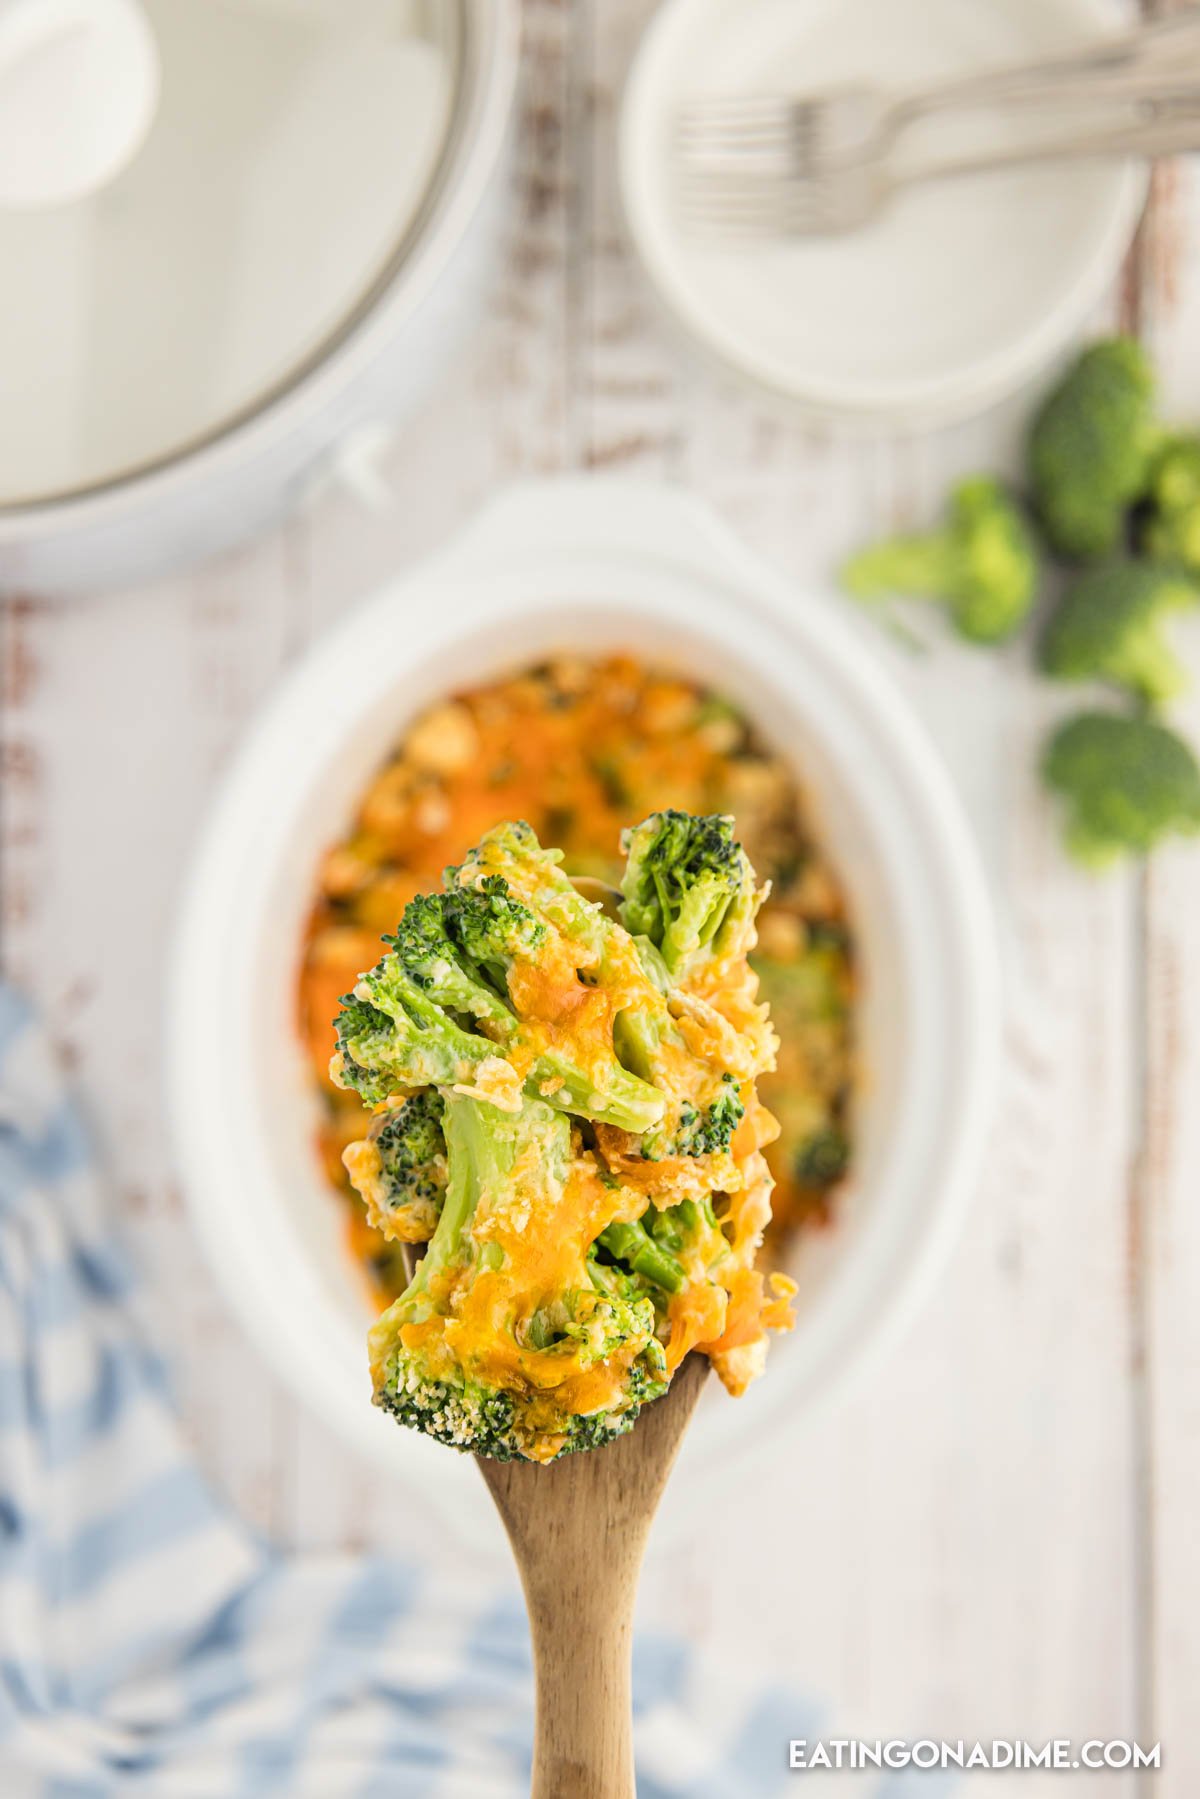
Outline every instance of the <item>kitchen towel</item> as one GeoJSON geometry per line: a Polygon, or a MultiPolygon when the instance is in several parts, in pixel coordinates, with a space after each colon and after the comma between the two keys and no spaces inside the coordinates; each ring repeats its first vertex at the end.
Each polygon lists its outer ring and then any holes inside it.
{"type": "MultiPolygon", "coordinates": [[[[104,1205],[87,1134],[38,1023],[21,997],[0,986],[0,1791],[6,1799],[96,1799],[109,1794],[178,1799],[409,1799],[513,1799],[528,1792],[533,1700],[527,1631],[518,1593],[478,1592],[392,1559],[285,1555],[258,1539],[211,1496],[174,1420],[161,1366],[136,1324],[136,1279],[104,1205]]],[[[786,1768],[789,1737],[819,1734],[814,1706],[709,1665],[678,1640],[645,1638],[634,1651],[639,1799],[764,1799],[793,1785],[786,1768]]]]}

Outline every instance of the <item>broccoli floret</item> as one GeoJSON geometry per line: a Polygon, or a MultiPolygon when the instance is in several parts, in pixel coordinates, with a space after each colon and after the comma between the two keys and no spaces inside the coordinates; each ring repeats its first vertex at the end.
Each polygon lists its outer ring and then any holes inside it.
{"type": "Polygon", "coordinates": [[[742,847],[733,837],[733,819],[724,815],[694,816],[673,809],[654,814],[621,836],[628,863],[621,883],[623,925],[632,935],[649,940],[672,980],[684,978],[701,958],[741,954],[748,945],[759,900],[753,871],[742,847]]]}
{"type": "MultiPolygon", "coordinates": [[[[744,954],[751,940],[760,897],[748,859],[733,835],[733,819],[718,815],[699,817],[670,810],[655,814],[622,835],[627,857],[620,910],[623,924],[635,936],[647,973],[669,995],[674,982],[685,982],[705,960],[744,954]]],[[[697,1064],[668,1008],[629,1008],[618,1016],[614,1039],[624,1063],[647,1081],[677,1095],[658,1126],[642,1135],[641,1154],[651,1161],[673,1156],[694,1157],[727,1153],[745,1109],[734,1077],[727,1069],[717,1075],[697,1064]],[[688,1095],[681,1095],[669,1071],[690,1063],[695,1077],[688,1095]]]]}
{"type": "Polygon", "coordinates": [[[365,1141],[349,1145],[343,1158],[352,1183],[365,1201],[370,1222],[387,1237],[409,1242],[426,1242],[433,1233],[443,1204],[447,1178],[446,1149],[443,1128],[444,1101],[435,1089],[419,1091],[375,1119],[365,1141]]]}
{"type": "MultiPolygon", "coordinates": [[[[406,909],[389,951],[343,1000],[338,1023],[338,1053],[330,1069],[336,1082],[358,1090],[369,1104],[378,1104],[397,1091],[468,1084],[479,1075],[481,1065],[521,1046],[524,1032],[507,986],[512,971],[537,965],[548,935],[547,923],[511,893],[503,877],[486,876],[475,886],[456,887],[445,894],[417,896],[406,909]]],[[[614,1052],[605,1069],[579,1066],[564,1049],[551,1048],[531,1056],[524,1089],[578,1115],[636,1132],[651,1128],[664,1114],[664,1099],[652,1086],[620,1065],[614,1052]]],[[[612,927],[565,882],[589,932],[612,927]]],[[[529,840],[537,857],[544,856],[530,831],[529,840]]]]}
{"type": "Polygon", "coordinates": [[[612,945],[611,923],[596,904],[580,895],[562,868],[563,851],[541,846],[532,828],[523,820],[499,825],[487,833],[459,866],[444,871],[447,894],[496,890],[499,881],[515,903],[522,905],[589,957],[594,958],[602,974],[612,945]]]}
{"type": "Polygon", "coordinates": [[[398,1196],[410,1194],[440,1204],[445,1189],[445,1142],[443,1130],[444,1103],[438,1091],[430,1089],[412,1095],[399,1106],[384,1115],[374,1139],[389,1183],[398,1196]]]}
{"type": "Polygon", "coordinates": [[[1062,681],[1101,679],[1128,689],[1151,702],[1166,701],[1187,685],[1186,671],[1165,640],[1161,627],[1169,613],[1193,605],[1200,596],[1196,587],[1177,572],[1153,565],[1120,560],[1084,573],[1063,597],[1047,629],[1041,647],[1041,664],[1046,673],[1062,681]]]}
{"type": "Polygon", "coordinates": [[[800,1186],[812,1189],[823,1189],[833,1186],[844,1177],[849,1166],[851,1151],[849,1142],[844,1132],[831,1124],[816,1130],[797,1150],[794,1162],[794,1176],[800,1186]]]}
{"type": "Polygon", "coordinates": [[[594,1261],[580,1246],[580,1281],[547,1293],[507,1279],[513,1237],[536,1232],[545,1244],[561,1243],[568,1229],[573,1153],[571,1120],[540,1101],[527,1101],[515,1115],[466,1096],[447,1099],[443,1118],[449,1173],[442,1211],[429,1248],[408,1288],[372,1328],[370,1342],[375,1401],[402,1422],[460,1449],[501,1460],[522,1456],[544,1461],[607,1441],[629,1429],[641,1406],[666,1390],[666,1362],[652,1301],[629,1285],[590,1279],[594,1261]],[[562,1395],[570,1379],[602,1363],[614,1373],[614,1402],[585,1413],[570,1409],[562,1395]],[[486,1332],[474,1321],[486,1315],[486,1332]]]}
{"type": "Polygon", "coordinates": [[[687,1102],[681,1106],[669,1153],[676,1155],[693,1156],[717,1155],[729,1151],[733,1136],[744,1115],[745,1109],[735,1078],[726,1072],[721,1077],[716,1096],[701,1108],[687,1102]]]}
{"type": "Polygon", "coordinates": [[[1130,338],[1116,338],[1099,342],[1083,353],[1044,401],[1033,422],[1028,445],[1029,475],[1037,510],[1050,545],[1065,556],[1091,559],[1111,554],[1121,543],[1128,510],[1145,494],[1161,432],[1154,419],[1155,382],[1152,368],[1142,348],[1130,338]]]}
{"type": "Polygon", "coordinates": [[[1062,796],[1067,806],[1067,845],[1083,864],[1100,868],[1128,853],[1147,853],[1167,835],[1200,833],[1200,768],[1190,748],[1173,731],[1151,720],[1088,712],[1069,721],[1055,733],[1044,754],[1042,769],[1048,787],[1062,796]]]}
{"type": "Polygon", "coordinates": [[[1175,565],[1200,577],[1200,436],[1171,438],[1163,445],[1154,461],[1148,496],[1148,510],[1143,530],[1143,548],[1156,561],[1175,565]]]}
{"type": "Polygon", "coordinates": [[[546,937],[545,925],[510,896],[505,881],[495,877],[476,888],[460,892],[417,896],[406,908],[394,938],[388,939],[404,972],[439,1005],[498,1027],[503,1034],[511,1024],[511,1012],[507,998],[507,972],[516,962],[529,962],[546,937]]]}
{"type": "Polygon", "coordinates": [[[1036,542],[1020,507],[997,482],[981,476],[961,483],[951,494],[946,524],[935,532],[899,536],[863,550],[843,566],[842,581],[850,595],[871,602],[891,596],[930,599],[945,604],[958,634],[975,643],[994,644],[1006,640],[1020,629],[1035,602],[1041,567],[1036,542]]]}
{"type": "MultiPolygon", "coordinates": [[[[388,1384],[381,1390],[376,1402],[399,1422],[456,1449],[501,1462],[527,1458],[528,1441],[522,1430],[519,1406],[508,1392],[464,1379],[429,1380],[409,1359],[396,1357],[388,1384]]],[[[551,1459],[601,1447],[631,1430],[643,1406],[665,1393],[666,1379],[638,1365],[632,1370],[627,1386],[627,1403],[624,1409],[591,1415],[563,1414],[556,1422],[556,1432],[563,1440],[551,1459]]]]}

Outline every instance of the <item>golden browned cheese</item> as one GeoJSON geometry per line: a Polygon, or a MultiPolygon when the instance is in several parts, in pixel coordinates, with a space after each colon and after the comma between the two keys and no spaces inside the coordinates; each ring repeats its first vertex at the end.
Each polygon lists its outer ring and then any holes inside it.
{"type": "MultiPolygon", "coordinates": [[[[331,1182],[346,1195],[350,1251],[364,1268],[376,1303],[390,1300],[405,1284],[398,1248],[374,1230],[340,1163],[343,1148],[364,1135],[364,1111],[356,1095],[331,1087],[327,1075],[339,999],[375,961],[410,897],[440,887],[443,872],[501,820],[526,819],[543,842],[564,849],[567,871],[614,880],[620,872],[620,831],[660,808],[731,813],[752,861],[773,892],[759,919],[759,947],[753,958],[780,1042],[776,1073],[759,1081],[765,1109],[750,1105],[734,1146],[749,1175],[736,1194],[735,1236],[747,1241],[771,1209],[770,1174],[776,1180],[768,1247],[775,1255],[790,1229],[822,1220],[844,1167],[852,1080],[854,978],[852,948],[841,890],[813,837],[793,771],[724,699],[688,680],[623,655],[594,660],[567,656],[440,701],[412,726],[366,790],[350,831],[324,857],[305,942],[298,995],[301,1026],[324,1102],[319,1149],[331,1182]],[[776,1141],[761,1121],[773,1112],[780,1122],[776,1141]]],[[[748,1377],[739,1323],[762,1305],[762,1277],[749,1270],[723,1321],[682,1315],[672,1323],[672,1362],[680,1343],[719,1340],[728,1384],[748,1377]]],[[[753,993],[712,995],[697,990],[679,1023],[684,1034],[720,1031],[723,1011],[732,1032],[744,1028],[753,993]]],[[[520,996],[521,1010],[550,1017],[561,1004],[607,1006],[608,998],[565,978],[556,992],[552,973],[530,977],[547,986],[520,996]]],[[[620,1174],[632,1188],[676,1171],[681,1197],[689,1171],[631,1163],[620,1174]]],[[[621,1133],[606,1133],[606,1153],[619,1165],[621,1133]]],[[[596,1018],[593,1041],[604,1041],[606,1021],[596,1018]]]]}

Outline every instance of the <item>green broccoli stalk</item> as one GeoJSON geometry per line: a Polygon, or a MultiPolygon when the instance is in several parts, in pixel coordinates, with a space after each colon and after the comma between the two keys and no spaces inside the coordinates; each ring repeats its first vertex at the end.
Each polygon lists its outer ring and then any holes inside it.
{"type": "Polygon", "coordinates": [[[1110,555],[1122,543],[1127,512],[1148,490],[1152,461],[1162,436],[1153,414],[1155,387],[1153,371],[1142,348],[1130,338],[1113,338],[1086,349],[1044,401],[1033,422],[1028,443],[1028,469],[1035,505],[1048,541],[1055,550],[1068,557],[1088,559],[1110,555]]]}
{"type": "Polygon", "coordinates": [[[538,1298],[522,1313],[509,1298],[486,1297],[490,1331],[502,1334],[510,1357],[534,1356],[542,1385],[532,1401],[520,1376],[508,1384],[495,1378],[496,1346],[461,1327],[477,1291],[505,1262],[503,1223],[512,1210],[537,1204],[541,1229],[551,1231],[566,1190],[573,1153],[571,1120],[539,1100],[528,1101],[514,1114],[475,1099],[455,1095],[447,1099],[443,1121],[449,1174],[437,1228],[408,1288],[378,1320],[369,1337],[375,1401],[398,1421],[461,1450],[501,1460],[531,1455],[541,1460],[600,1445],[630,1429],[641,1407],[667,1389],[665,1353],[656,1335],[654,1303],[619,1274],[538,1298]],[[616,1361],[622,1369],[618,1402],[584,1416],[566,1410],[558,1402],[552,1367],[561,1360],[564,1372],[616,1361]]]}
{"type": "Polygon", "coordinates": [[[1035,541],[1020,507],[997,482],[981,476],[962,483],[951,494],[946,524],[933,532],[896,537],[862,550],[844,565],[840,579],[854,598],[872,602],[892,596],[927,599],[944,603],[959,635],[980,645],[1004,642],[1019,630],[1033,607],[1039,586],[1040,564],[1035,541]]]}
{"type": "Polygon", "coordinates": [[[1153,560],[1176,566],[1200,577],[1200,436],[1169,438],[1154,461],[1147,498],[1148,508],[1142,532],[1142,547],[1153,560]]]}
{"type": "Polygon", "coordinates": [[[649,1207],[643,1217],[642,1223],[656,1244],[670,1253],[671,1257],[691,1278],[707,1278],[730,1257],[730,1245],[715,1214],[711,1195],[699,1200],[684,1200],[667,1208],[649,1207]]]}
{"type": "Polygon", "coordinates": [[[1161,627],[1170,613],[1195,605],[1200,591],[1176,570],[1130,561],[1116,561],[1084,573],[1065,593],[1050,622],[1040,645],[1040,663],[1046,674],[1063,681],[1102,680],[1127,689],[1151,703],[1165,702],[1187,686],[1187,672],[1166,641],[1161,627]]]}
{"type": "Polygon", "coordinates": [[[619,1266],[647,1290],[661,1310],[671,1294],[679,1292],[688,1279],[706,1280],[730,1255],[730,1247],[713,1210],[710,1195],[700,1200],[685,1200],[664,1209],[651,1204],[637,1223],[613,1223],[601,1233],[597,1243],[619,1266]]]}
{"type": "MultiPolygon", "coordinates": [[[[485,1063],[521,1045],[523,1030],[508,996],[507,978],[516,965],[535,963],[546,936],[546,924],[512,894],[503,878],[490,875],[478,885],[415,898],[406,909],[389,951],[343,1000],[338,1022],[338,1053],[330,1070],[338,1084],[356,1089],[369,1104],[377,1104],[398,1091],[469,1084],[485,1063]]],[[[547,1095],[555,1105],[583,1117],[636,1132],[651,1128],[664,1114],[664,1100],[656,1090],[611,1057],[605,1070],[581,1069],[562,1050],[544,1050],[533,1058],[524,1085],[530,1096],[547,1095]]],[[[596,908],[579,899],[589,931],[600,916],[596,908]]]]}
{"type": "Polygon", "coordinates": [[[683,1266],[650,1235],[641,1221],[612,1223],[599,1234],[598,1243],[611,1254],[615,1261],[667,1293],[679,1292],[685,1282],[683,1266]]]}
{"type": "Polygon", "coordinates": [[[1075,857],[1087,867],[1103,868],[1126,854],[1147,854],[1164,838],[1174,834],[1193,835],[1200,832],[1200,768],[1190,748],[1174,732],[1153,720],[1087,712],[1068,721],[1052,737],[1043,756],[1042,771],[1047,786],[1062,797],[1067,807],[1066,843],[1075,857]]]}

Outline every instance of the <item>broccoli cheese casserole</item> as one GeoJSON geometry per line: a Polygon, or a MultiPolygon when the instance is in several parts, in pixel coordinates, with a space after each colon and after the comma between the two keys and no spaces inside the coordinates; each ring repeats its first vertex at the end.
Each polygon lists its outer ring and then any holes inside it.
{"type": "Polygon", "coordinates": [[[380,959],[342,999],[330,1078],[373,1108],[368,1132],[343,1153],[348,1175],[384,1238],[427,1246],[410,1283],[370,1331],[374,1401],[402,1424],[476,1456],[548,1462],[623,1436],[693,1350],[707,1357],[730,1394],[738,1395],[765,1370],[769,1332],[791,1329],[794,1281],[754,1266],[771,1213],[772,1180],[763,1153],[779,1128],[757,1096],[757,1078],[775,1065],[777,1038],[748,959],[763,894],[729,817],[665,810],[623,833],[622,886],[596,894],[564,873],[561,850],[541,845],[525,821],[497,825],[445,876],[443,889],[410,900],[380,959]]]}
{"type": "Polygon", "coordinates": [[[439,701],[412,725],[365,792],[350,831],[326,853],[305,940],[300,973],[299,1015],[322,1105],[320,1152],[330,1181],[344,1196],[350,1249],[370,1281],[375,1304],[390,1303],[408,1286],[398,1243],[381,1235],[342,1166],[343,1150],[364,1137],[368,1121],[359,1092],[334,1086],[328,1075],[338,1001],[379,958],[382,935],[393,932],[411,899],[440,886],[443,871],[504,820],[525,820],[542,842],[563,848],[565,872],[614,882],[621,875],[621,832],[666,807],[697,815],[727,814],[769,896],[759,915],[753,963],[780,1042],[776,1069],[758,1081],[763,1102],[779,1121],[780,1135],[765,1150],[775,1181],[769,1254],[789,1230],[823,1220],[849,1164],[854,982],[853,948],[842,891],[812,834],[793,770],[722,696],[667,670],[617,655],[595,660],[564,656],[439,701]]]}

